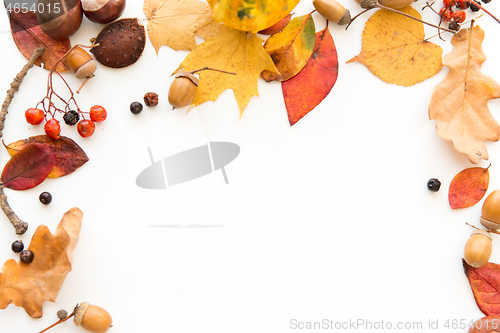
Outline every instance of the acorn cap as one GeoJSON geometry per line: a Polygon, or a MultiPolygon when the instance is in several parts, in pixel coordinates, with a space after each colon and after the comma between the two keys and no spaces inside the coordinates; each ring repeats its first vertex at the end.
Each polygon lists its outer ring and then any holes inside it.
{"type": "Polygon", "coordinates": [[[83,302],[78,305],[74,318],[74,322],[76,326],[80,326],[84,315],[90,305],[88,302],[83,302]]]}
{"type": "Polygon", "coordinates": [[[131,65],[137,61],[141,55],[145,47],[146,37],[144,26],[139,23],[137,18],[127,18],[115,21],[104,28],[94,40],[94,46],[90,51],[98,62],[105,66],[113,68],[122,68],[131,65]]]}
{"type": "Polygon", "coordinates": [[[182,77],[183,77],[190,79],[197,87],[199,84],[199,79],[190,72],[181,72],[183,71],[179,72],[175,75],[175,78],[182,77]]]}
{"type": "Polygon", "coordinates": [[[79,68],[75,74],[76,79],[83,79],[93,77],[97,66],[95,61],[91,60],[84,65],[79,68]]]}
{"type": "Polygon", "coordinates": [[[485,227],[488,229],[492,230],[496,230],[500,229],[500,224],[486,219],[481,216],[480,219],[480,223],[485,227]]]}
{"type": "Polygon", "coordinates": [[[491,241],[492,239],[491,234],[484,230],[480,230],[476,229],[473,232],[472,230],[471,237],[475,235],[481,235],[486,237],[490,239],[491,241]]]}

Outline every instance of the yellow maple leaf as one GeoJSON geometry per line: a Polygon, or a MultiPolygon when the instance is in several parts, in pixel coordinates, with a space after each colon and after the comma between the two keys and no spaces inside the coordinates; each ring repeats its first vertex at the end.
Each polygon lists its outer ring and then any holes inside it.
{"type": "MultiPolygon", "coordinates": [[[[424,28],[422,23],[399,14],[386,10],[378,10],[366,23],[362,37],[362,50],[360,54],[351,59],[346,63],[360,62],[366,65],[372,73],[387,83],[392,83],[403,86],[410,86],[430,78],[439,72],[442,66],[442,51],[441,47],[425,40],[424,28]]],[[[421,19],[420,15],[413,7],[408,6],[399,10],[405,13],[421,19]]]]}
{"type": "Polygon", "coordinates": [[[213,22],[213,13],[208,4],[197,0],[145,0],[143,7],[144,12],[148,20],[147,31],[152,44],[158,54],[159,50],[162,45],[166,45],[175,50],[191,50],[196,44],[194,36],[195,31],[213,22]]]}
{"type": "Polygon", "coordinates": [[[477,26],[471,29],[463,29],[452,38],[453,51],[444,57],[443,62],[450,70],[446,77],[434,89],[429,108],[429,117],[436,120],[436,126],[437,134],[442,138],[453,142],[456,150],[467,155],[472,163],[477,164],[481,158],[488,159],[488,154],[484,141],[498,141],[500,128],[498,124],[489,111],[487,104],[488,100],[500,98],[500,86],[494,79],[481,73],[481,65],[487,59],[482,49],[482,43],[484,39],[484,30],[477,26]]]}
{"type": "Polygon", "coordinates": [[[198,45],[187,56],[175,72],[196,70],[204,67],[208,67],[229,72],[236,73],[236,75],[231,75],[215,71],[207,70],[199,72],[199,83],[192,104],[196,106],[208,101],[214,101],[227,89],[232,89],[239,108],[241,117],[252,96],[258,96],[257,84],[260,74],[263,70],[279,73],[271,58],[262,46],[263,40],[252,33],[236,30],[231,28],[223,27],[222,32],[198,45]]]}

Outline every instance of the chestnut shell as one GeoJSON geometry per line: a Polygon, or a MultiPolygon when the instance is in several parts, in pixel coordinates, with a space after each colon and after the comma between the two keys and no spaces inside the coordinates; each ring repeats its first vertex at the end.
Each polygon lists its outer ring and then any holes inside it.
{"type": "Polygon", "coordinates": [[[94,54],[96,60],[103,65],[112,68],[122,68],[131,65],[137,61],[141,55],[144,49],[146,40],[146,35],[144,26],[139,23],[137,18],[127,18],[118,20],[108,25],[99,33],[94,42],[97,46],[94,47],[89,51],[94,54]]]}
{"type": "Polygon", "coordinates": [[[106,4],[99,8],[92,11],[90,4],[91,2],[95,3],[95,0],[82,0],[82,6],[84,15],[91,21],[95,23],[104,24],[110,23],[117,19],[123,14],[126,4],[126,0],[108,0],[106,4]]]}
{"type": "Polygon", "coordinates": [[[38,0],[38,3],[44,5],[44,10],[36,13],[38,22],[43,32],[49,36],[58,39],[64,39],[74,34],[79,29],[83,19],[83,12],[80,0],[38,0]],[[61,9],[56,12],[53,8],[57,8],[61,9]],[[59,6],[55,6],[56,3],[59,6]]]}

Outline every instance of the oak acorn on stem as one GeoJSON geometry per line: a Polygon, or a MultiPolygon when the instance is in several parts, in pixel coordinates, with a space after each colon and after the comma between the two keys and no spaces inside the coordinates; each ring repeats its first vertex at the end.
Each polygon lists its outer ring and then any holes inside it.
{"type": "Polygon", "coordinates": [[[500,190],[496,190],[489,194],[485,200],[483,204],[482,209],[480,220],[481,224],[488,229],[492,230],[496,230],[500,229],[500,190]]]}
{"type": "Polygon", "coordinates": [[[76,326],[80,326],[89,332],[94,333],[104,333],[108,331],[112,326],[112,319],[109,313],[101,307],[89,304],[88,302],[83,302],[77,305],[72,313],[66,316],[59,317],[59,310],[58,314],[59,320],[55,323],[41,331],[38,333],[43,333],[52,328],[68,320],[72,317],[74,317],[74,322],[76,326]]]}
{"type": "Polygon", "coordinates": [[[196,93],[196,89],[199,84],[199,79],[193,74],[205,70],[209,70],[216,71],[227,74],[236,75],[236,73],[228,72],[221,70],[204,67],[204,68],[188,72],[181,71],[176,74],[174,80],[171,85],[169,89],[168,96],[169,103],[173,106],[173,109],[178,108],[189,106],[192,102],[196,93]]]}
{"type": "Polygon", "coordinates": [[[328,20],[338,24],[343,25],[348,24],[351,20],[350,10],[344,8],[340,3],[335,0],[313,0],[313,5],[319,14],[328,20]]]}
{"type": "Polygon", "coordinates": [[[478,229],[473,231],[470,237],[466,243],[464,251],[464,258],[467,263],[471,266],[476,268],[481,267],[487,264],[491,256],[492,252],[492,238],[490,234],[486,231],[478,229]]]}

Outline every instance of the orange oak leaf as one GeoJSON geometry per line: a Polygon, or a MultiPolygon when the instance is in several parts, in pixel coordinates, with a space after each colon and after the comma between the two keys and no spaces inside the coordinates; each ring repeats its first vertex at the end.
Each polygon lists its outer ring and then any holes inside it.
{"type": "Polygon", "coordinates": [[[255,34],[224,27],[219,27],[222,32],[198,45],[187,56],[175,72],[196,70],[207,67],[237,74],[232,75],[209,70],[199,72],[199,83],[191,106],[196,106],[209,101],[214,101],[227,89],[232,89],[239,108],[241,117],[252,96],[258,96],[257,85],[260,73],[265,69],[277,73],[278,72],[271,58],[265,51],[262,45],[262,39],[255,34]]]}
{"type": "Polygon", "coordinates": [[[37,186],[45,180],[55,165],[56,157],[54,153],[46,144],[34,143],[24,147],[14,156],[7,162],[0,176],[3,186],[15,190],[25,190],[33,188],[37,186]]]}
{"type": "Polygon", "coordinates": [[[288,25],[291,19],[292,15],[293,14],[288,14],[288,15],[270,27],[263,30],[259,31],[260,34],[268,35],[272,35],[281,31],[288,25]]]}
{"type": "Polygon", "coordinates": [[[145,0],[143,7],[144,12],[148,20],[147,29],[150,40],[157,53],[162,45],[166,45],[175,50],[190,50],[197,44],[194,37],[195,31],[202,28],[213,22],[213,12],[207,3],[196,0],[145,0]]]}
{"type": "Polygon", "coordinates": [[[467,155],[471,163],[477,164],[481,158],[487,160],[489,156],[486,148],[485,141],[499,141],[500,128],[497,122],[490,113],[487,103],[490,99],[500,98],[500,85],[492,78],[481,73],[481,65],[487,59],[482,49],[485,32],[478,25],[470,29],[463,29],[452,37],[453,51],[444,57],[443,62],[450,70],[446,77],[434,88],[429,107],[429,117],[436,120],[436,131],[441,138],[452,141],[456,150],[467,155]]]}
{"type": "Polygon", "coordinates": [[[313,52],[307,63],[299,73],[290,79],[282,82],[282,88],[286,107],[288,114],[290,125],[293,125],[318,105],[330,92],[337,80],[338,74],[338,60],[337,51],[334,42],[327,25],[325,29],[316,34],[316,44],[313,52]]]}
{"type": "Polygon", "coordinates": [[[89,159],[80,146],[70,138],[62,136],[57,140],[52,139],[46,135],[40,135],[38,136],[34,136],[27,139],[15,141],[6,146],[5,146],[9,154],[13,156],[27,145],[34,143],[38,143],[46,145],[55,155],[55,164],[47,178],[58,178],[70,174],[87,162],[89,159]]]}
{"type": "Polygon", "coordinates": [[[40,225],[34,233],[28,249],[34,253],[34,260],[29,264],[17,262],[13,259],[7,260],[1,268],[0,279],[0,309],[4,309],[10,304],[23,307],[32,318],[40,318],[43,313],[43,301],[48,300],[54,302],[73,263],[72,253],[78,241],[83,215],[79,208],[75,207],[65,213],[56,230],[55,234],[51,234],[47,226],[40,225]]]}
{"type": "Polygon", "coordinates": [[[44,68],[48,70],[56,70],[61,72],[70,70],[65,59],[57,63],[58,60],[71,48],[71,44],[69,38],[61,39],[55,39],[45,34],[39,26],[35,12],[28,11],[24,14],[21,10],[18,14],[11,10],[9,16],[12,36],[16,45],[23,55],[28,59],[31,57],[32,51],[41,46],[46,47],[46,52],[34,63],[39,66],[43,63],[44,68]],[[58,63],[56,68],[53,67],[58,63]]]}
{"type": "Polygon", "coordinates": [[[260,76],[268,82],[275,80],[288,80],[297,74],[307,63],[314,49],[316,36],[315,31],[315,25],[311,13],[294,19],[280,32],[269,37],[264,45],[265,50],[269,53],[278,70],[281,75],[277,75],[268,71],[264,71],[260,76]]]}
{"type": "MultiPolygon", "coordinates": [[[[423,81],[433,76],[439,72],[442,66],[442,47],[425,40],[424,24],[399,14],[386,10],[379,10],[367,20],[362,37],[362,50],[360,54],[351,59],[346,63],[360,62],[366,65],[371,72],[385,82],[405,86],[410,86],[423,81]]],[[[420,19],[420,15],[413,7],[408,6],[398,10],[420,19]]]]}
{"type": "Polygon", "coordinates": [[[477,268],[475,268],[467,264],[465,260],[462,260],[465,273],[468,279],[476,302],[481,311],[487,316],[500,315],[500,265],[492,263],[488,263],[484,266],[477,268]]]}
{"type": "Polygon", "coordinates": [[[453,209],[470,207],[474,205],[484,197],[489,185],[489,173],[488,168],[474,167],[472,168],[468,168],[458,173],[451,181],[448,195],[450,207],[453,209]]]}

